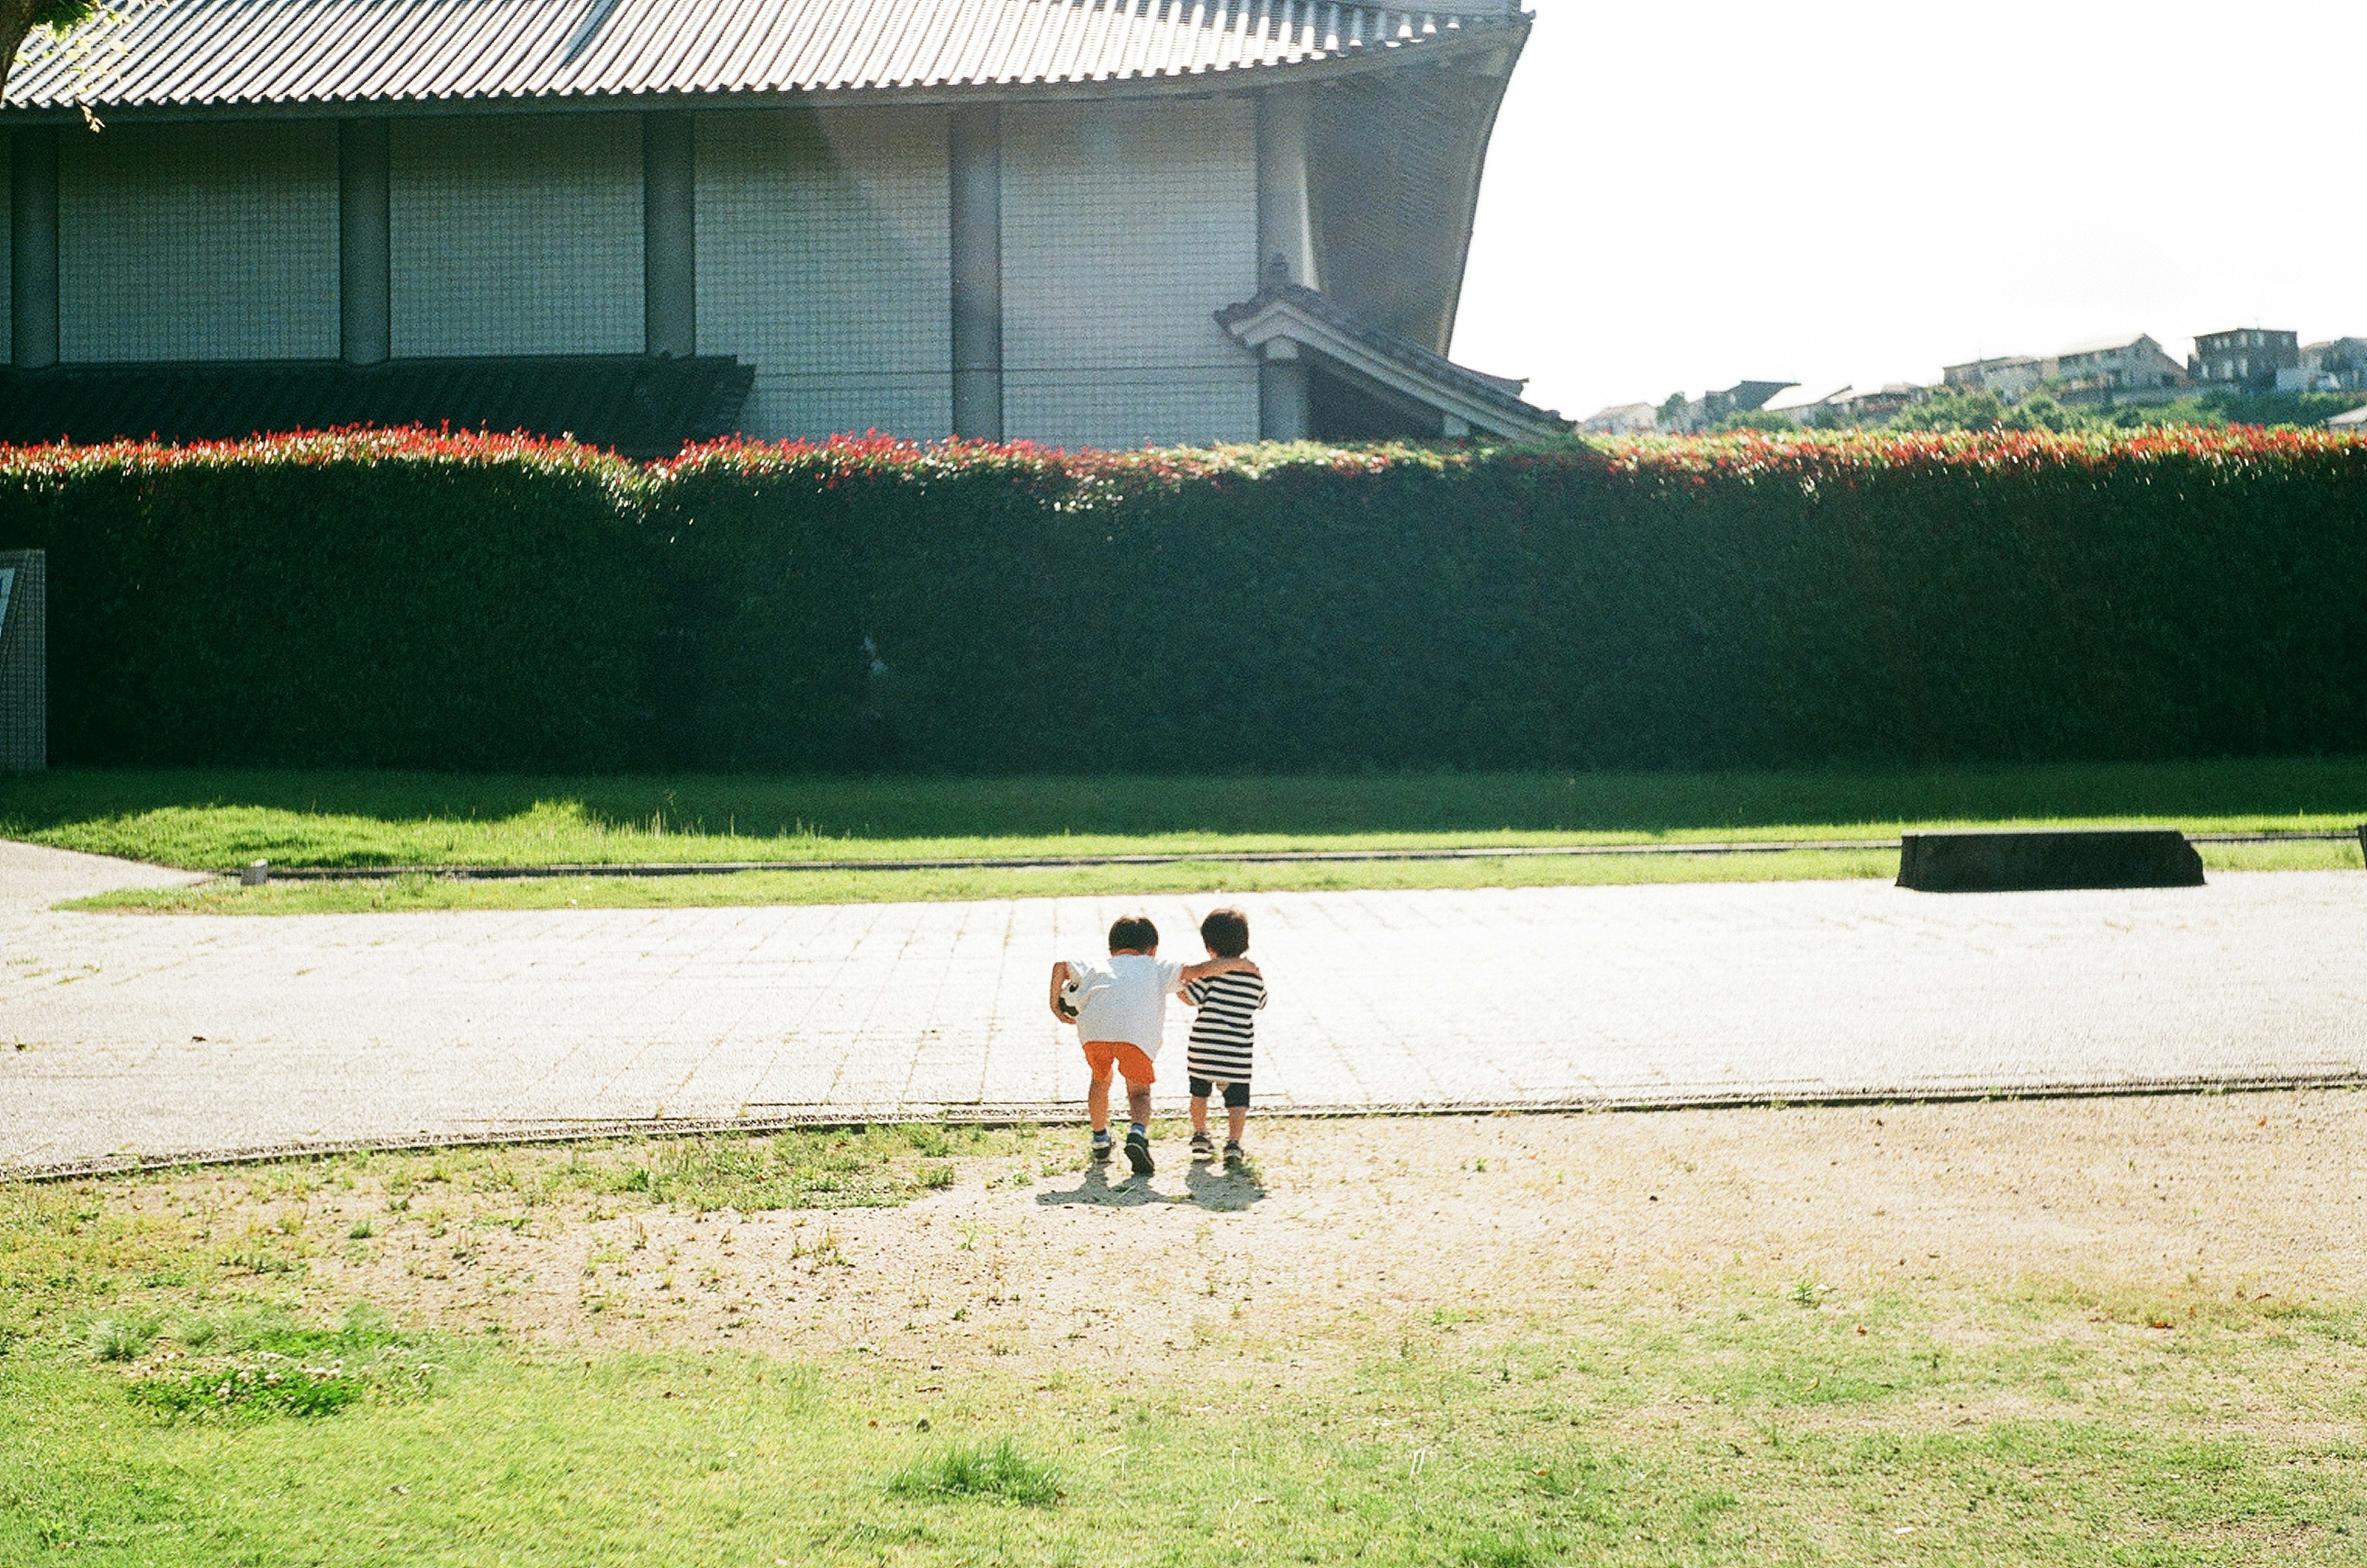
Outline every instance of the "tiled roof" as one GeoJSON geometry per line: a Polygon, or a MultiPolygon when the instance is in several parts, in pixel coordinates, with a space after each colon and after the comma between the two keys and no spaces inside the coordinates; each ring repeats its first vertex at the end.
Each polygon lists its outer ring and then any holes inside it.
{"type": "Polygon", "coordinates": [[[166,107],[547,100],[660,96],[753,96],[817,91],[993,90],[1160,80],[1355,62],[1399,51],[1433,51],[1496,31],[1517,36],[1527,21],[1505,0],[1424,11],[1287,0],[113,0],[99,17],[58,39],[36,33],[10,81],[6,102],[21,107],[166,107]]]}
{"type": "Polygon", "coordinates": [[[425,425],[573,437],[638,457],[673,456],[686,441],[713,438],[732,432],[753,385],[753,368],[728,356],[674,359],[617,355],[399,360],[364,368],[334,362],[119,365],[0,373],[0,444],[37,444],[66,439],[81,443],[154,437],[170,442],[243,438],[253,434],[355,425],[425,425]]]}

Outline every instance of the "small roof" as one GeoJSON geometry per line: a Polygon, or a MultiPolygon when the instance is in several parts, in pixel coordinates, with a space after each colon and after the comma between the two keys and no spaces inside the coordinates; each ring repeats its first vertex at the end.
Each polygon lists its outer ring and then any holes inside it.
{"type": "Polygon", "coordinates": [[[1297,284],[1270,282],[1253,297],[1216,312],[1217,322],[1243,345],[1262,351],[1276,340],[1302,346],[1355,379],[1469,425],[1473,429],[1509,439],[1536,438],[1568,432],[1571,423],[1521,398],[1525,380],[1490,376],[1459,365],[1362,317],[1319,291],[1297,284]]]}
{"type": "Polygon", "coordinates": [[[1788,413],[1795,410],[1806,410],[1840,401],[1853,390],[1853,384],[1846,384],[1825,394],[1812,394],[1797,388],[1790,394],[1772,398],[1761,406],[1767,412],[1788,413]]]}
{"type": "Polygon", "coordinates": [[[2130,348],[2143,343],[2154,342],[2149,334],[2141,333],[2080,343],[2059,350],[2056,357],[2112,352],[2130,348]]]}
{"type": "Polygon", "coordinates": [[[2036,367],[2043,363],[2037,356],[2023,355],[2010,355],[1988,357],[1942,367],[1944,372],[1998,369],[2010,367],[2036,367]]]}
{"type": "Polygon", "coordinates": [[[2332,416],[2325,422],[2326,425],[2334,429],[2350,431],[2367,431],[2367,403],[2332,416]]]}
{"type": "Polygon", "coordinates": [[[1250,71],[1319,73],[1521,39],[1529,19],[1502,0],[1414,10],[1297,0],[110,0],[96,17],[58,39],[36,32],[9,82],[6,104],[23,109],[225,107],[311,105],[420,105],[455,101],[532,102],[652,96],[749,97],[821,92],[1000,96],[1096,84],[1160,84],[1250,71]]]}

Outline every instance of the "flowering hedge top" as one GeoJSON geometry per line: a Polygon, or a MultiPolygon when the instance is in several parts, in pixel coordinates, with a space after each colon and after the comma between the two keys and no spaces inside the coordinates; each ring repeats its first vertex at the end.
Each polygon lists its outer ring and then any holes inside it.
{"type": "Polygon", "coordinates": [[[2223,473],[2301,468],[2367,476],[2367,438],[2314,428],[2164,426],[2127,432],[1856,432],[1772,434],[1756,432],[1687,437],[1575,438],[1528,446],[1256,444],[1189,448],[1066,451],[1028,443],[916,442],[871,433],[773,444],[730,439],[689,446],[674,457],[642,465],[569,440],[420,427],[334,429],[185,445],[127,441],[85,446],[0,446],[0,479],[37,482],[105,471],[149,474],[212,469],[425,464],[583,476],[617,491],[720,477],[832,489],[853,481],[917,485],[995,479],[1070,507],[1195,484],[1254,481],[1294,470],[1346,477],[1474,472],[1491,468],[1534,476],[1630,476],[1649,479],[1816,481],[1888,470],[2100,473],[2174,464],[2223,473]]]}

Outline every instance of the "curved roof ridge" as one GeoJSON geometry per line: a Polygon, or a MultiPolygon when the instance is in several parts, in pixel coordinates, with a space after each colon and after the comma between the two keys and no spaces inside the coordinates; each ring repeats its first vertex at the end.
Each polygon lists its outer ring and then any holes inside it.
{"type": "Polygon", "coordinates": [[[996,96],[1093,85],[1104,87],[1251,71],[1365,68],[1393,56],[1430,56],[1499,31],[1524,31],[1529,18],[1506,1],[1414,7],[1325,0],[112,0],[96,17],[59,38],[37,32],[13,73],[5,102],[19,110],[232,108],[319,104],[416,106],[479,101],[493,105],[651,96],[740,98],[822,92],[901,94],[936,90],[996,96]]]}

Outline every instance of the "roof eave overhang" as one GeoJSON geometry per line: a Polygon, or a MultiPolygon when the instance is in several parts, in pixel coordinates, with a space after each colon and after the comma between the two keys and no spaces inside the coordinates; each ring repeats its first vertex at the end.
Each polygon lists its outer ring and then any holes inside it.
{"type": "Polygon", "coordinates": [[[1491,57],[1516,56],[1528,31],[1525,20],[1473,29],[1464,36],[1340,51],[1319,58],[1269,64],[1242,64],[1170,73],[1122,75],[1076,81],[1014,80],[969,84],[853,85],[784,88],[447,96],[430,97],[255,98],[164,103],[104,99],[0,106],[0,131],[10,126],[85,123],[85,111],[105,122],[183,121],[194,119],[357,118],[472,114],[583,113],[1076,102],[1228,96],[1362,77],[1392,70],[1478,60],[1509,70],[1491,57]]]}
{"type": "Polygon", "coordinates": [[[1228,333],[1262,357],[1279,357],[1271,345],[1286,344],[1314,355],[1387,392],[1433,410],[1478,433],[1511,440],[1540,439],[1567,433],[1569,423],[1542,410],[1520,404],[1520,412],[1440,378],[1425,374],[1378,351],[1353,335],[1285,300],[1273,300],[1247,315],[1220,320],[1228,333]]]}

